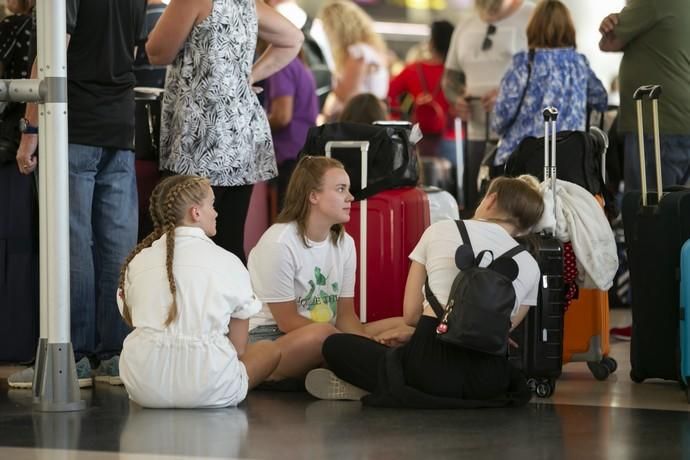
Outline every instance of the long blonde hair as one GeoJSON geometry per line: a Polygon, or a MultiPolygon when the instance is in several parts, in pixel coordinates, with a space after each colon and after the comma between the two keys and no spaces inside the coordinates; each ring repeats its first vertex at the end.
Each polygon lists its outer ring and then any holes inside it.
{"type": "Polygon", "coordinates": [[[357,43],[366,43],[379,51],[384,58],[387,56],[387,48],[383,38],[374,30],[372,18],[361,8],[350,0],[334,0],[324,5],[317,15],[323,22],[324,30],[330,43],[337,71],[342,71],[348,56],[347,47],[357,43]]]}
{"type": "MultiPolygon", "coordinates": [[[[289,223],[295,221],[301,238],[305,247],[309,246],[306,235],[306,226],[311,204],[309,200],[311,192],[320,190],[323,185],[323,178],[327,171],[333,168],[345,169],[340,161],[328,157],[316,156],[305,156],[300,159],[291,176],[285,196],[283,209],[276,219],[277,223],[289,223]]],[[[333,244],[337,243],[344,233],[343,224],[334,224],[330,230],[331,240],[333,244]]]]}
{"type": "Polygon", "coordinates": [[[161,181],[154,189],[150,198],[149,210],[154,227],[153,231],[137,245],[127,258],[120,271],[119,284],[120,293],[123,304],[123,318],[128,325],[132,326],[131,312],[126,300],[125,285],[125,279],[128,265],[140,251],[151,246],[154,242],[166,234],[166,268],[169,285],[172,296],[172,302],[165,322],[165,326],[169,325],[177,318],[178,314],[176,299],[176,284],[173,272],[173,263],[175,244],[175,228],[181,224],[188,209],[193,205],[200,205],[210,192],[210,184],[207,179],[196,176],[182,176],[169,177],[161,181]]]}

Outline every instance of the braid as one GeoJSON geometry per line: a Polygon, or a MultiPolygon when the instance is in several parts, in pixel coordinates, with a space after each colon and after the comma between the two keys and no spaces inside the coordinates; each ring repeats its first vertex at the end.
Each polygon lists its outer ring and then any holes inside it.
{"type": "Polygon", "coordinates": [[[125,282],[126,272],[129,264],[140,251],[151,246],[153,242],[162,236],[162,232],[157,229],[153,229],[155,230],[151,233],[134,248],[127,257],[120,271],[119,278],[119,282],[118,286],[123,304],[123,318],[126,324],[131,327],[133,326],[131,316],[131,312],[126,300],[125,287],[125,282]]]}
{"type": "Polygon", "coordinates": [[[181,195],[191,189],[199,186],[205,179],[198,177],[176,184],[169,190],[167,198],[164,203],[162,212],[164,231],[166,235],[166,267],[170,290],[172,295],[172,301],[165,326],[169,325],[177,318],[178,312],[176,298],[176,284],[173,271],[173,264],[175,244],[175,229],[179,216],[179,212],[178,207],[181,195]]]}
{"type": "Polygon", "coordinates": [[[166,238],[166,269],[172,300],[164,326],[168,326],[178,317],[178,311],[176,299],[176,283],[173,271],[173,265],[175,245],[175,230],[182,220],[189,205],[200,202],[205,194],[204,185],[210,186],[207,179],[194,176],[172,176],[162,180],[154,189],[149,200],[149,210],[154,227],[153,232],[137,245],[127,258],[121,270],[119,280],[119,287],[123,304],[123,318],[128,325],[132,326],[132,321],[130,309],[125,297],[124,287],[127,268],[129,264],[140,251],[150,246],[165,234],[166,238]]]}
{"type": "Polygon", "coordinates": [[[172,297],[172,301],[168,315],[165,322],[165,326],[169,326],[177,317],[178,313],[177,309],[176,294],[176,284],[173,272],[173,262],[175,242],[175,226],[167,226],[165,231],[166,237],[166,267],[170,290],[172,297]]]}

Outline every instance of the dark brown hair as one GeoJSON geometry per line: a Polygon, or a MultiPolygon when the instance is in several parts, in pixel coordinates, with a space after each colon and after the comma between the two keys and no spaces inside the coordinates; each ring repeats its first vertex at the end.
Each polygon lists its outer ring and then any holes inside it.
{"type": "Polygon", "coordinates": [[[576,34],[574,25],[568,8],[561,2],[557,0],[543,0],[535,8],[527,27],[527,32],[528,46],[530,49],[539,48],[553,48],[576,47],[576,34]]]}
{"type": "Polygon", "coordinates": [[[387,120],[387,110],[384,102],[371,93],[362,93],[351,98],[345,106],[340,116],[338,121],[343,122],[350,122],[367,124],[371,124],[375,121],[387,120]]]}

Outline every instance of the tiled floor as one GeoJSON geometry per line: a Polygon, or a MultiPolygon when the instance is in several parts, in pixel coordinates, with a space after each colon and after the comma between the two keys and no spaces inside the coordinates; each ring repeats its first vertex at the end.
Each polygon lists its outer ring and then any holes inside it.
{"type": "MultiPolygon", "coordinates": [[[[306,394],[255,392],[238,408],[218,410],[146,410],[129,403],[124,389],[98,383],[95,388],[81,391],[89,406],[85,411],[72,413],[44,413],[33,411],[30,391],[7,389],[4,377],[16,368],[0,367],[0,448],[1,459],[71,458],[80,459],[161,459],[213,458],[312,459],[491,458],[520,459],[585,458],[589,459],[690,458],[690,408],[678,384],[669,382],[632,383],[629,378],[628,342],[614,342],[611,353],[619,362],[619,370],[605,382],[596,381],[582,363],[568,364],[551,400],[535,400],[525,408],[460,411],[424,411],[375,409],[362,407],[359,402],[316,401],[306,394]]],[[[626,311],[613,311],[612,325],[627,322],[629,315],[626,311]]]]}

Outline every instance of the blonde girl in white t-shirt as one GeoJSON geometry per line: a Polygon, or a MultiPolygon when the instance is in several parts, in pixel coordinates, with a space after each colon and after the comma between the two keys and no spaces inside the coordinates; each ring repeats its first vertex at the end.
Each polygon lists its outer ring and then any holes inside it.
{"type": "Polygon", "coordinates": [[[352,238],[345,232],[343,224],[349,221],[353,197],[349,190],[351,181],[342,164],[331,158],[306,156],[299,161],[291,177],[287,190],[283,209],[275,224],[268,229],[249,255],[248,266],[254,290],[264,305],[263,311],[250,322],[250,340],[265,338],[275,340],[281,351],[281,362],[268,380],[301,379],[308,371],[322,364],[321,346],[327,337],[340,331],[374,338],[388,329],[404,326],[402,318],[392,318],[364,324],[359,321],[354,309],[354,289],[356,266],[355,246],[352,238]]]}
{"type": "Polygon", "coordinates": [[[216,212],[214,208],[214,194],[207,179],[194,176],[172,176],[159,183],[151,194],[150,209],[154,230],[132,252],[122,267],[117,300],[122,316],[134,329],[125,339],[119,363],[121,378],[132,400],[145,407],[167,408],[222,407],[236,405],[246,398],[247,391],[271,374],[279,362],[280,353],[275,344],[267,341],[248,345],[248,318],[260,310],[261,305],[254,295],[247,270],[236,256],[218,246],[209,238],[216,233],[216,212]]]}

